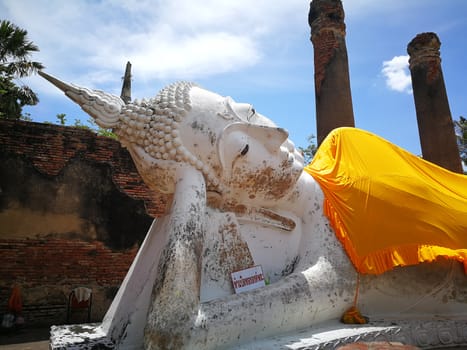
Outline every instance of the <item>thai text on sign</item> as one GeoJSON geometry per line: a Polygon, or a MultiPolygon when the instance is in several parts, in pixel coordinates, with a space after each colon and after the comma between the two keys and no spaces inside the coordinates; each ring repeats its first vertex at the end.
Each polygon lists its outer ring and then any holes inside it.
{"type": "Polygon", "coordinates": [[[261,266],[259,265],[250,268],[234,272],[231,275],[233,285],[236,293],[239,293],[255,289],[260,287],[265,286],[265,281],[261,266]]]}

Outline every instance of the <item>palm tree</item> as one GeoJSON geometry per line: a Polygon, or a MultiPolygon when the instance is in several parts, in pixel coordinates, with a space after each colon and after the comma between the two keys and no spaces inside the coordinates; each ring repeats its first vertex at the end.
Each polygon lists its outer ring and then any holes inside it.
{"type": "Polygon", "coordinates": [[[27,85],[16,85],[15,80],[32,74],[43,68],[42,63],[31,61],[30,57],[32,53],[39,50],[37,46],[27,39],[27,31],[18,27],[7,20],[2,20],[0,23],[0,118],[19,119],[22,115],[22,107],[26,105],[35,105],[39,101],[37,96],[27,85]]]}

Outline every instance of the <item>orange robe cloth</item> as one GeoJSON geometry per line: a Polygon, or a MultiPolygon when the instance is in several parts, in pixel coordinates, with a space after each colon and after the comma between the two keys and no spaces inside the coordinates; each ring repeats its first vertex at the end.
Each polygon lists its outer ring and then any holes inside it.
{"type": "Polygon", "coordinates": [[[414,265],[423,262],[431,262],[440,257],[455,259],[463,263],[467,274],[467,176],[451,172],[424,160],[369,132],[353,128],[339,128],[331,132],[321,145],[312,161],[305,169],[320,184],[325,196],[324,211],[357,271],[361,273],[379,274],[398,266],[414,265]]]}

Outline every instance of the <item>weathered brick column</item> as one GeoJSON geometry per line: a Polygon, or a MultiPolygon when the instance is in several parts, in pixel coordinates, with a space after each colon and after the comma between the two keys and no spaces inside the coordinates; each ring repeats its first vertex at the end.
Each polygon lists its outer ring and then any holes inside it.
{"type": "Polygon", "coordinates": [[[315,81],[316,114],[317,124],[317,134],[318,146],[329,132],[338,127],[345,126],[355,127],[351,94],[347,52],[345,40],[345,33],[344,12],[341,0],[314,0],[310,3],[309,20],[311,31],[311,39],[314,49],[315,81]]]}
{"type": "Polygon", "coordinates": [[[128,61],[126,65],[125,74],[124,73],[122,88],[120,98],[127,104],[131,102],[131,63],[128,61]]]}
{"type": "Polygon", "coordinates": [[[423,158],[440,166],[452,171],[462,173],[462,167],[449,105],[442,71],[441,67],[440,48],[441,43],[436,33],[420,33],[407,45],[407,51],[410,57],[409,62],[412,80],[412,84],[420,139],[423,158]]]}

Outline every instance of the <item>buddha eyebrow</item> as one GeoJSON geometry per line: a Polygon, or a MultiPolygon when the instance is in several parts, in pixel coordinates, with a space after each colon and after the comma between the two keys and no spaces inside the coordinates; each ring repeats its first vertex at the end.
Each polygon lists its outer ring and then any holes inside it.
{"type": "Polygon", "coordinates": [[[251,104],[251,110],[250,108],[251,114],[250,112],[247,116],[247,121],[251,121],[250,120],[256,113],[255,109],[251,104]]]}

